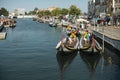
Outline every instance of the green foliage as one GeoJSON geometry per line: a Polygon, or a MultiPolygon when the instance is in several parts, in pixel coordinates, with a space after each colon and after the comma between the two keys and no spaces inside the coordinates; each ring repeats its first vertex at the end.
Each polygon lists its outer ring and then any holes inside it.
{"type": "Polygon", "coordinates": [[[65,8],[64,7],[61,11],[62,16],[63,15],[67,15],[69,12],[69,10],[65,8]]]}
{"type": "Polygon", "coordinates": [[[40,11],[42,12],[38,12],[37,15],[40,17],[44,16],[44,11],[40,11]]]}
{"type": "Polygon", "coordinates": [[[10,13],[6,10],[8,9],[2,8],[0,10],[0,17],[1,15],[8,16],[9,14],[10,13]]]}
{"type": "Polygon", "coordinates": [[[52,13],[48,10],[44,11],[44,13],[45,16],[50,16],[51,14],[52,13]]]}
{"type": "Polygon", "coordinates": [[[34,10],[34,12],[37,12],[37,10],[40,10],[36,7],[34,10]]]}
{"type": "Polygon", "coordinates": [[[25,11],[25,15],[28,15],[27,11],[26,13],[25,11]]]}
{"type": "Polygon", "coordinates": [[[71,5],[69,9],[69,14],[72,15],[80,15],[81,14],[81,10],[74,5],[71,5]]]}
{"type": "Polygon", "coordinates": [[[31,11],[27,14],[31,15],[35,15],[37,13],[35,11],[31,11]]]}
{"type": "Polygon", "coordinates": [[[57,16],[61,14],[61,9],[59,8],[57,8],[51,12],[52,16],[57,16]]]}
{"type": "Polygon", "coordinates": [[[32,11],[29,12],[29,14],[36,15],[40,16],[38,17],[47,16],[60,16],[69,14],[74,16],[79,15],[81,14],[81,10],[74,5],[71,5],[69,9],[64,8],[60,9],[62,8],[57,8],[51,11],[47,10],[43,11],[45,10],[41,11],[40,12],[38,8],[36,8],[32,11]],[[38,11],[38,12],[37,13],[37,11],[38,11]]]}

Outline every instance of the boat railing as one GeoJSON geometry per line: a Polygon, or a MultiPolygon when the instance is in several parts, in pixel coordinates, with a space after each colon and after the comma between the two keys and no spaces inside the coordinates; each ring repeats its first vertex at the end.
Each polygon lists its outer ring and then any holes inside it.
{"type": "Polygon", "coordinates": [[[98,49],[102,49],[102,48],[98,42],[94,39],[96,48],[98,49]]]}

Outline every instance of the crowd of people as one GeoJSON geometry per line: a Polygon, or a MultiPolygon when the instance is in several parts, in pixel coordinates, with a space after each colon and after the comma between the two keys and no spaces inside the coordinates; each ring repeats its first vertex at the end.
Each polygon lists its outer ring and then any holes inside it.
{"type": "Polygon", "coordinates": [[[119,27],[120,25],[120,16],[112,15],[114,16],[106,15],[104,18],[99,16],[95,17],[93,21],[95,21],[95,25],[98,26],[98,25],[107,26],[112,26],[119,27]]]}
{"type": "Polygon", "coordinates": [[[80,22],[80,24],[76,26],[72,26],[68,25],[67,28],[66,28],[68,32],[67,32],[69,39],[66,41],[70,41],[70,43],[75,44],[76,40],[76,38],[79,38],[80,41],[80,37],[83,36],[84,37],[84,41],[85,43],[89,43],[91,36],[91,34],[89,30],[88,31],[88,26],[89,24],[88,23],[84,23],[80,22]],[[83,34],[80,33],[83,31],[83,34]]]}
{"type": "Polygon", "coordinates": [[[16,20],[15,19],[11,19],[3,17],[4,18],[0,18],[0,26],[3,27],[1,26],[5,27],[5,25],[7,25],[12,28],[15,27],[16,20]]]}

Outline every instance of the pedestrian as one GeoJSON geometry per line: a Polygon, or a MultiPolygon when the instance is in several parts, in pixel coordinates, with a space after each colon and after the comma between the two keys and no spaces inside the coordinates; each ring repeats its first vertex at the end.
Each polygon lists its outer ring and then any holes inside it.
{"type": "Polygon", "coordinates": [[[115,26],[117,26],[117,16],[115,15],[113,15],[113,26],[117,27],[115,26]]]}

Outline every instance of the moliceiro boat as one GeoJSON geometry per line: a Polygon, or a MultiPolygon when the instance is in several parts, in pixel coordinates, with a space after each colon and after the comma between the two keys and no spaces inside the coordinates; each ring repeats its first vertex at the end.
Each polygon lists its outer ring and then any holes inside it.
{"type": "Polygon", "coordinates": [[[102,51],[102,47],[100,45],[97,41],[97,40],[94,39],[94,37],[91,37],[89,41],[85,41],[84,38],[85,37],[81,37],[80,41],[79,48],[80,51],[86,53],[84,52],[89,53],[96,53],[102,51]]]}
{"type": "Polygon", "coordinates": [[[79,41],[78,38],[74,38],[68,37],[66,38],[65,38],[59,42],[58,43],[56,47],[57,50],[60,51],[66,52],[70,52],[78,50],[79,41]]]}

